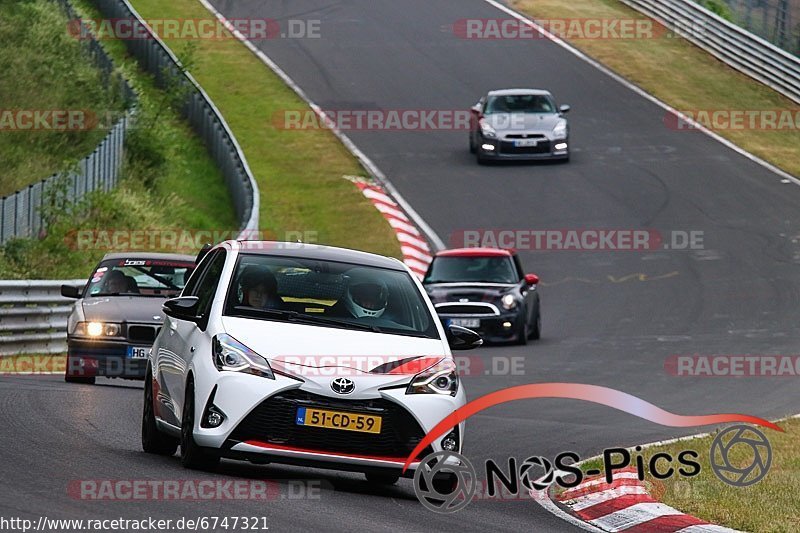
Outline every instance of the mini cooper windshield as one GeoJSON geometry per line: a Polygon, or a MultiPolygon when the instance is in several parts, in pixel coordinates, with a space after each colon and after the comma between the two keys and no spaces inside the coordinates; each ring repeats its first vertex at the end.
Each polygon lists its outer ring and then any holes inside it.
{"type": "Polygon", "coordinates": [[[518,283],[519,279],[511,257],[437,257],[433,262],[424,281],[425,284],[452,282],[480,282],[506,284],[518,283]]]}
{"type": "Polygon", "coordinates": [[[436,327],[421,293],[407,272],[339,262],[302,258],[292,258],[253,254],[242,254],[239,258],[229,286],[224,315],[266,320],[280,320],[325,326],[440,339],[436,327]]]}

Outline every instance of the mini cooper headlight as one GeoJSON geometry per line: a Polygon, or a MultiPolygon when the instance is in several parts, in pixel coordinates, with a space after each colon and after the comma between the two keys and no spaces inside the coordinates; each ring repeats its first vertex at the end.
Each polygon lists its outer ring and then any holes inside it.
{"type": "Polygon", "coordinates": [[[217,370],[224,371],[241,372],[271,379],[275,379],[274,374],[267,360],[238,341],[229,335],[225,334],[219,334],[213,338],[213,360],[217,370]]]}
{"type": "Polygon", "coordinates": [[[483,135],[488,138],[496,138],[497,134],[496,130],[484,119],[480,119],[479,124],[480,128],[483,135]]]}
{"type": "Polygon", "coordinates": [[[554,138],[559,139],[565,138],[567,134],[567,121],[564,119],[560,119],[557,123],[554,128],[552,133],[553,133],[554,138]]]}
{"type": "Polygon", "coordinates": [[[90,322],[78,322],[73,332],[73,336],[94,338],[107,337],[116,337],[120,336],[121,330],[121,325],[116,323],[112,323],[94,321],[90,322]]]}
{"type": "Polygon", "coordinates": [[[416,375],[408,387],[406,393],[409,394],[441,394],[455,396],[457,392],[459,384],[459,380],[455,362],[450,358],[444,358],[438,363],[424,371],[416,375]]]}
{"type": "Polygon", "coordinates": [[[502,306],[507,310],[511,310],[517,306],[517,301],[513,294],[505,294],[501,299],[502,306]]]}

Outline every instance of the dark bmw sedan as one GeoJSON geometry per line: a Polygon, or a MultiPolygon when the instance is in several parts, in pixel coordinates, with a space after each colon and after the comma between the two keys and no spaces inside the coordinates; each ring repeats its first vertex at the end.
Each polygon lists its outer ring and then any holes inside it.
{"type": "Polygon", "coordinates": [[[512,341],[525,345],[529,339],[539,339],[541,334],[541,322],[540,301],[536,286],[539,280],[538,275],[524,273],[518,255],[511,250],[488,248],[449,249],[437,253],[430,264],[423,283],[445,327],[452,325],[462,326],[478,332],[487,342],[505,342],[512,341]]]}
{"type": "Polygon", "coordinates": [[[160,253],[129,253],[107,254],[99,263],[83,288],[65,285],[60,289],[63,296],[78,299],[68,320],[68,356],[65,377],[66,382],[94,383],[96,376],[136,379],[144,378],[149,351],[164,320],[162,306],[164,301],[180,293],[195,266],[194,256],[160,253]]]}

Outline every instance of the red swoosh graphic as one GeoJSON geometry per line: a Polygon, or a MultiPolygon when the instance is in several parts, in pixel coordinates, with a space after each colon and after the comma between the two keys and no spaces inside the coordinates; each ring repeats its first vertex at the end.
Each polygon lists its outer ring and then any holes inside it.
{"type": "Polygon", "coordinates": [[[499,404],[523,399],[546,398],[557,398],[581,400],[608,406],[619,410],[662,425],[674,427],[690,427],[733,422],[750,423],[783,432],[780,427],[773,423],[758,417],[739,414],[722,414],[691,416],[678,415],[662,409],[633,395],[609,388],[595,385],[568,383],[544,383],[517,386],[491,393],[470,402],[447,416],[430,431],[411,452],[404,465],[403,473],[424,448],[462,421],[481,411],[499,404]]]}

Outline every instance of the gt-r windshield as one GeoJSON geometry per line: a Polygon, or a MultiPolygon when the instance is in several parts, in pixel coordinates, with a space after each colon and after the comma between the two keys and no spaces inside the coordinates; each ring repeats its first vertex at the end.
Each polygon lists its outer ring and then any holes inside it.
{"type": "Polygon", "coordinates": [[[484,114],[488,115],[500,113],[556,113],[557,109],[551,97],[547,95],[513,95],[489,96],[486,103],[484,114]]]}
{"type": "Polygon", "coordinates": [[[481,282],[506,284],[517,283],[519,279],[513,261],[511,257],[436,257],[423,283],[470,282],[481,282]]]}
{"type": "Polygon", "coordinates": [[[168,260],[140,259],[134,258],[108,260],[100,263],[91,277],[85,293],[85,297],[130,295],[171,297],[180,293],[194,268],[194,263],[168,260]]]}
{"type": "Polygon", "coordinates": [[[323,326],[424,337],[438,339],[438,332],[421,293],[407,272],[353,264],[304,258],[292,258],[253,254],[241,254],[229,285],[224,315],[264,320],[283,320],[323,326]]]}

